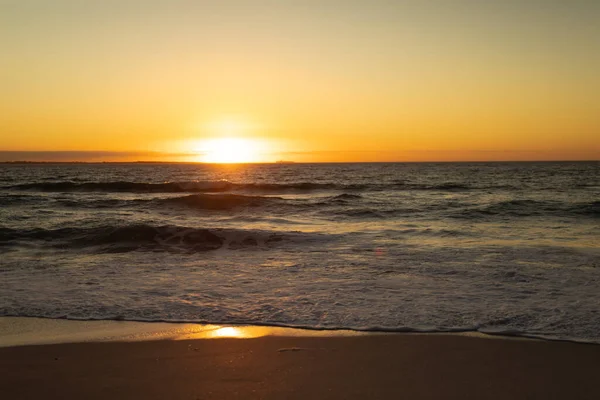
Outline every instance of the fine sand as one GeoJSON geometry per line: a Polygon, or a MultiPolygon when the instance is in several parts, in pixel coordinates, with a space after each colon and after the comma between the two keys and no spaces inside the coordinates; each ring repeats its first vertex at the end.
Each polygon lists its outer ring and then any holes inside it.
{"type": "Polygon", "coordinates": [[[0,348],[0,398],[5,399],[330,399],[600,399],[600,346],[596,345],[528,340],[493,339],[453,335],[403,334],[326,337],[292,337],[270,336],[240,339],[155,340],[151,341],[38,345],[0,348]]]}

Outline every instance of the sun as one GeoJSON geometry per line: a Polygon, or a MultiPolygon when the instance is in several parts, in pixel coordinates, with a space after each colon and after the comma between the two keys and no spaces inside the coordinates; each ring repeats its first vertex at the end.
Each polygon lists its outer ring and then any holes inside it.
{"type": "Polygon", "coordinates": [[[204,140],[195,150],[200,154],[200,160],[209,163],[249,163],[261,161],[261,151],[259,143],[255,140],[243,138],[217,138],[204,140]]]}
{"type": "Polygon", "coordinates": [[[239,116],[226,116],[201,124],[200,131],[196,133],[204,138],[188,141],[186,148],[196,154],[194,161],[209,163],[248,163],[267,162],[271,158],[270,154],[273,149],[272,141],[256,135],[264,132],[262,126],[239,116]]]}

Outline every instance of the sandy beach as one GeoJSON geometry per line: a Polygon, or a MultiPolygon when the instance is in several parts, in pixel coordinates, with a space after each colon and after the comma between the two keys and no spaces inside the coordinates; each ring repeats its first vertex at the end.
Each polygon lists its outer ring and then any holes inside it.
{"type": "Polygon", "coordinates": [[[341,399],[600,399],[600,346],[576,343],[428,334],[353,335],[351,336],[269,336],[239,339],[234,338],[179,340],[155,340],[132,342],[93,342],[19,346],[0,348],[0,388],[4,399],[341,399]]]}

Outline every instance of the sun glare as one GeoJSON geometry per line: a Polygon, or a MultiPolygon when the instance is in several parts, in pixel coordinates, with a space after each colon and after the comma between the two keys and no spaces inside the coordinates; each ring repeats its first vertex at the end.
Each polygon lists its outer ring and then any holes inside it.
{"type": "Polygon", "coordinates": [[[201,124],[195,134],[204,138],[181,143],[187,151],[195,152],[194,161],[210,163],[242,163],[269,162],[272,157],[273,143],[269,140],[257,136],[264,132],[262,127],[246,118],[238,116],[226,116],[201,124]]]}
{"type": "Polygon", "coordinates": [[[261,161],[261,147],[256,140],[239,138],[220,138],[216,139],[210,139],[203,141],[201,145],[196,150],[200,155],[200,160],[204,162],[213,163],[248,163],[261,161]]]}

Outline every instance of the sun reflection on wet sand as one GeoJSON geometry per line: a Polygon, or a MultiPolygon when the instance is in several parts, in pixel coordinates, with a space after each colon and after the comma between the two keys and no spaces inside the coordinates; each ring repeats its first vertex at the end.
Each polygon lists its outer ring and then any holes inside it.
{"type": "MultiPolygon", "coordinates": [[[[389,332],[374,332],[343,330],[316,330],[267,326],[246,326],[182,323],[155,323],[128,321],[79,321],[22,317],[0,317],[0,347],[22,345],[61,343],[73,343],[95,341],[118,341],[123,342],[157,340],[223,339],[248,339],[268,336],[291,337],[328,337],[378,335],[389,335],[389,332]]],[[[463,335],[491,338],[496,337],[478,333],[463,333],[463,335]]],[[[435,332],[427,335],[437,335],[435,332]]],[[[447,333],[438,333],[443,336],[447,333]]],[[[402,333],[409,335],[413,333],[402,333]]]]}
{"type": "Polygon", "coordinates": [[[354,336],[368,334],[365,332],[361,332],[345,330],[311,330],[281,327],[259,326],[231,326],[209,325],[191,325],[188,329],[180,330],[175,340],[201,339],[236,338],[240,339],[255,338],[266,336],[300,336],[304,337],[309,336],[317,337],[332,336],[354,336]]]}
{"type": "Polygon", "coordinates": [[[245,333],[243,329],[239,329],[234,327],[223,327],[215,330],[211,332],[213,335],[212,337],[228,337],[237,338],[244,337],[245,333]]]}
{"type": "Polygon", "coordinates": [[[365,335],[370,333],[345,330],[311,330],[281,327],[261,326],[246,326],[182,323],[176,323],[121,321],[79,321],[23,317],[0,317],[0,347],[13,345],[60,343],[70,343],[92,341],[133,341],[166,340],[213,339],[223,339],[230,338],[245,339],[269,336],[304,337],[345,336],[365,335]]]}

